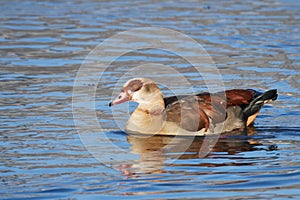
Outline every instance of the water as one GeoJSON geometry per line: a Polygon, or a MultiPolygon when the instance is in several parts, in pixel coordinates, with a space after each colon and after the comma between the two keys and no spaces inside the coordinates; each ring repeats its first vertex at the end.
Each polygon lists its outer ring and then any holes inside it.
{"type": "MultiPolygon", "coordinates": [[[[0,86],[1,156],[0,160],[1,186],[1,199],[68,198],[82,199],[103,198],[145,199],[211,198],[232,199],[272,199],[299,198],[300,176],[299,126],[300,68],[300,25],[299,1],[282,1],[278,0],[245,2],[233,1],[152,2],[142,1],[118,2],[99,2],[91,1],[1,1],[0,46],[0,86]],[[219,140],[208,155],[199,158],[199,152],[204,138],[176,138],[160,136],[145,138],[124,134],[116,124],[113,117],[113,113],[117,114],[117,122],[122,126],[127,116],[126,105],[111,109],[106,105],[120,85],[119,81],[128,78],[125,72],[140,64],[153,63],[171,66],[186,77],[194,88],[175,86],[174,91],[180,93],[205,90],[209,87],[187,61],[172,53],[156,49],[138,50],[127,54],[114,61],[104,73],[99,85],[85,85],[87,89],[97,88],[95,107],[97,119],[102,129],[91,126],[85,132],[94,143],[90,146],[85,146],[75,127],[72,106],[72,100],[74,80],[83,61],[95,47],[106,39],[122,31],[149,26],[173,29],[185,34],[199,42],[211,56],[222,76],[225,88],[253,88],[262,90],[277,88],[280,96],[276,102],[264,107],[256,122],[255,128],[247,130],[246,135],[236,134],[219,140]],[[123,151],[114,151],[103,144],[103,136],[110,140],[113,145],[123,151]],[[105,159],[106,163],[100,162],[98,157],[105,159]],[[192,143],[187,147],[182,144],[192,143]]],[[[184,55],[195,57],[192,52],[184,49],[187,44],[177,44],[181,48],[184,55]]],[[[162,86],[165,95],[173,94],[166,86],[162,86]]],[[[83,118],[82,123],[86,122],[90,118],[83,118]]],[[[98,58],[102,61],[108,58],[98,58]]],[[[130,110],[135,106],[130,104],[130,110]]]]}

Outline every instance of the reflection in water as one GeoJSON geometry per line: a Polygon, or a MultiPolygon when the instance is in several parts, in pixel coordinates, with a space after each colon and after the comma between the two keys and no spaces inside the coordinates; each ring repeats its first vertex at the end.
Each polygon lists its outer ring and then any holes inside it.
{"type": "MultiPolygon", "coordinates": [[[[201,152],[203,146],[207,145],[207,140],[204,140],[204,137],[183,137],[161,136],[155,135],[151,136],[139,135],[128,135],[127,140],[132,146],[132,153],[137,154],[140,156],[139,160],[134,164],[122,165],[120,168],[125,175],[132,176],[142,173],[164,173],[164,166],[195,166],[216,167],[227,166],[248,165],[252,163],[223,162],[223,163],[206,161],[207,158],[215,158],[226,157],[230,158],[230,155],[235,155],[240,153],[261,150],[276,150],[276,145],[265,146],[258,140],[254,136],[256,132],[254,127],[250,127],[243,132],[239,132],[223,135],[219,138],[214,146],[212,146],[210,153],[203,158],[201,152]],[[178,162],[178,160],[189,160],[187,159],[195,160],[190,163],[189,161],[182,162],[178,162]]],[[[209,139],[213,140],[216,138],[211,138],[209,139]]]]}

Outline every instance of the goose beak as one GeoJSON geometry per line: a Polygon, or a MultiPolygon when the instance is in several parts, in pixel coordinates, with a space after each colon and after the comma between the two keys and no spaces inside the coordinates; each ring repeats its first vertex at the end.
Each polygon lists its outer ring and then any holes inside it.
{"type": "Polygon", "coordinates": [[[116,98],[117,99],[115,99],[109,103],[109,105],[110,107],[114,105],[120,104],[126,102],[130,100],[130,98],[128,94],[126,92],[122,91],[116,98]]]}

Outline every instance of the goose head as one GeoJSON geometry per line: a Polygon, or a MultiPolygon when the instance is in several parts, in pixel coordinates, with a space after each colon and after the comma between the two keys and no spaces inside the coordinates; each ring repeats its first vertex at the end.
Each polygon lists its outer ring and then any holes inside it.
{"type": "Polygon", "coordinates": [[[157,85],[153,80],[146,78],[133,78],[135,79],[131,79],[124,84],[119,95],[108,105],[111,106],[123,103],[129,101],[137,102],[141,107],[147,107],[151,105],[159,103],[160,104],[164,103],[163,102],[163,96],[160,90],[157,85]]]}

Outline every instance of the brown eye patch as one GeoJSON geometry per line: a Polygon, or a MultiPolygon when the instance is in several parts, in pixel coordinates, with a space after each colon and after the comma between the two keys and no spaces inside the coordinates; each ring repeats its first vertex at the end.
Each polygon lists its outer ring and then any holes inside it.
{"type": "Polygon", "coordinates": [[[141,89],[143,85],[143,83],[139,80],[135,80],[131,81],[124,89],[127,90],[129,90],[133,92],[135,92],[141,89]]]}

